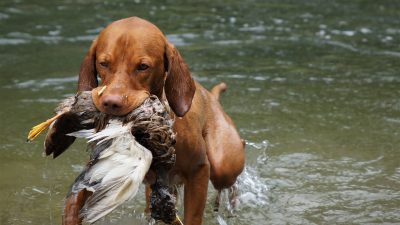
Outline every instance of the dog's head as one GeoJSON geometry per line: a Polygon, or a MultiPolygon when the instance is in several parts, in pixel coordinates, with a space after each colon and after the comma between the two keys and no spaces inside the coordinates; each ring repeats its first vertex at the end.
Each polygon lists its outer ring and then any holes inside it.
{"type": "Polygon", "coordinates": [[[141,104],[151,94],[161,97],[164,90],[170,106],[177,116],[183,116],[190,108],[195,90],[195,84],[187,67],[177,49],[169,43],[163,34],[156,26],[145,20],[135,17],[115,21],[104,29],[93,42],[81,65],[78,84],[78,91],[93,90],[92,95],[94,103],[99,110],[109,114],[121,116],[128,113],[141,104]],[[101,80],[102,85],[98,86],[98,76],[101,80]]]}

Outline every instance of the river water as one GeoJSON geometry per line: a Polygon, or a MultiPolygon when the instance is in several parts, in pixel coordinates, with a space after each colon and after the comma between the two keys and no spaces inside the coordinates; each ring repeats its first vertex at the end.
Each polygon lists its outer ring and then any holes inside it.
{"type": "MultiPolygon", "coordinates": [[[[103,27],[114,20],[135,15],[148,19],[160,27],[181,52],[196,79],[208,88],[221,81],[227,82],[229,89],[221,98],[224,108],[234,120],[246,142],[246,168],[238,182],[239,192],[237,208],[232,211],[224,201],[219,214],[213,213],[212,206],[215,191],[210,187],[204,224],[400,224],[400,5],[399,1],[283,0],[249,1],[232,0],[219,3],[207,0],[190,3],[183,1],[128,1],[66,0],[62,1],[36,0],[1,0],[0,8],[0,224],[60,224],[63,199],[70,185],[88,158],[83,140],[76,143],[57,160],[42,157],[43,135],[31,144],[24,141],[30,127],[48,118],[58,101],[74,93],[80,63],[92,40],[103,27]]],[[[144,198],[142,193],[97,224],[146,224],[143,216],[144,198]]]]}

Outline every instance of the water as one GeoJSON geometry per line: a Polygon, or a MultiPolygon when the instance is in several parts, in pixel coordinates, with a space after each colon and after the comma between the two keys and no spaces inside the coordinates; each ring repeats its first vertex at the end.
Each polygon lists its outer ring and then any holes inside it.
{"type": "MultiPolygon", "coordinates": [[[[196,79],[208,88],[221,81],[228,83],[229,89],[221,98],[225,110],[232,116],[243,138],[247,140],[246,154],[247,166],[238,183],[239,192],[237,209],[232,212],[225,199],[218,214],[213,213],[212,203],[216,193],[210,188],[204,224],[400,224],[400,140],[399,136],[400,118],[400,3],[396,1],[289,1],[230,1],[223,3],[204,1],[188,4],[183,1],[75,1],[3,0],[0,4],[0,95],[1,102],[0,159],[0,224],[59,224],[65,193],[87,159],[83,142],[77,142],[57,160],[42,157],[42,137],[30,144],[25,143],[26,134],[31,126],[48,118],[57,102],[74,93],[79,64],[92,40],[105,25],[117,19],[134,15],[145,18],[158,25],[180,50],[196,79]]],[[[140,195],[98,224],[142,224],[147,220],[143,217],[144,197],[140,195]]]]}

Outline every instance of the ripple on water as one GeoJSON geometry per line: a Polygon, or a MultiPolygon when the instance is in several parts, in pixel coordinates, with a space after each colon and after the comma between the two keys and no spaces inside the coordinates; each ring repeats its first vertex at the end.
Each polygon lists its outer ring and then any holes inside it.
{"type": "Polygon", "coordinates": [[[29,41],[27,40],[15,38],[0,38],[0,45],[16,45],[29,43],[29,41]]]}
{"type": "Polygon", "coordinates": [[[26,103],[58,103],[63,100],[62,99],[52,98],[38,98],[34,99],[22,99],[21,102],[26,103]]]}
{"type": "Polygon", "coordinates": [[[33,80],[27,80],[23,81],[15,80],[13,85],[6,86],[6,88],[15,88],[37,90],[49,87],[56,88],[64,87],[65,84],[68,84],[77,82],[78,78],[77,76],[73,76],[73,77],[52,78],[33,80]]]}
{"type": "Polygon", "coordinates": [[[34,42],[38,42],[48,44],[58,44],[62,41],[75,43],[76,42],[89,42],[95,39],[98,33],[94,34],[80,35],[69,37],[61,36],[61,30],[57,29],[48,31],[48,35],[33,35],[28,33],[18,32],[13,32],[9,33],[4,37],[0,37],[0,45],[15,45],[28,44],[34,42]]]}
{"type": "Polygon", "coordinates": [[[0,13],[0,20],[8,19],[10,16],[9,15],[4,13],[0,13]]]}
{"type": "Polygon", "coordinates": [[[266,215],[272,224],[285,224],[285,222],[296,224],[313,224],[313,221],[320,221],[316,224],[347,223],[363,223],[390,222],[399,221],[400,217],[398,206],[400,202],[399,177],[399,168],[390,176],[386,177],[386,172],[380,168],[384,156],[365,161],[360,161],[354,158],[346,157],[335,159],[327,159],[317,154],[297,152],[297,153],[285,154],[269,157],[267,163],[258,165],[257,170],[267,186],[269,199],[266,215]],[[381,180],[385,184],[380,185],[376,180],[381,180]]]}
{"type": "Polygon", "coordinates": [[[176,46],[184,46],[189,45],[188,39],[189,40],[193,39],[197,37],[198,37],[198,35],[193,33],[186,33],[182,34],[167,34],[166,36],[169,41],[176,46]]]}

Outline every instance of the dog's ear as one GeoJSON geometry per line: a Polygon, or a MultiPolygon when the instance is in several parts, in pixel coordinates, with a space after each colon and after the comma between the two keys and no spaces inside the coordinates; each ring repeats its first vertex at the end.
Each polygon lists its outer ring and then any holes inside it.
{"type": "Polygon", "coordinates": [[[97,40],[94,40],[88,52],[84,58],[80,66],[79,78],[78,83],[78,92],[81,91],[89,91],[98,86],[97,73],[95,60],[96,62],[96,52],[97,40]]]}
{"type": "Polygon", "coordinates": [[[167,75],[165,83],[165,93],[169,104],[171,108],[177,116],[181,117],[185,115],[191,106],[196,87],[193,79],[186,64],[177,49],[171,44],[167,42],[166,47],[165,59],[165,64],[167,71],[167,75]]]}

